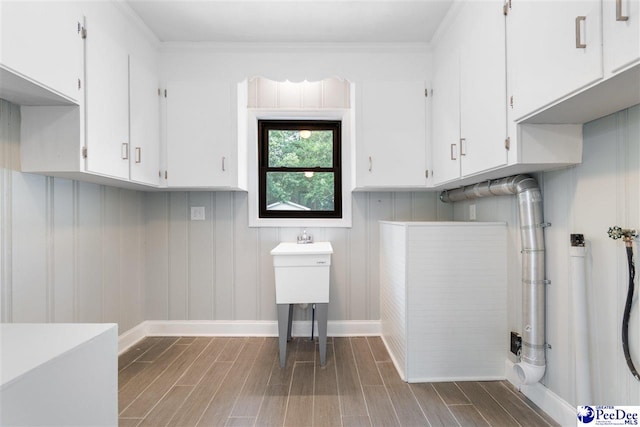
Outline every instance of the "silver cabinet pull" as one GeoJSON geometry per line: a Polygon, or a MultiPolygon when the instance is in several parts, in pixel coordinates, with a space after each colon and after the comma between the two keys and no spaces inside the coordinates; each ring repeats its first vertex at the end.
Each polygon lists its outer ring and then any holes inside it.
{"type": "Polygon", "coordinates": [[[127,143],[122,143],[121,148],[121,156],[123,160],[127,160],[129,157],[129,144],[127,143]]]}
{"type": "Polygon", "coordinates": [[[224,155],[222,158],[222,170],[223,172],[226,171],[226,158],[224,155]]]}
{"type": "Polygon", "coordinates": [[[587,47],[586,43],[582,43],[582,39],[581,34],[582,25],[581,23],[586,20],[586,16],[577,16],[575,20],[576,42],[576,48],[578,49],[582,49],[587,47]]]}
{"type": "Polygon", "coordinates": [[[135,163],[141,163],[141,147],[136,147],[135,150],[135,163]]]}
{"type": "Polygon", "coordinates": [[[460,156],[466,156],[466,138],[460,138],[460,156]]]}
{"type": "Polygon", "coordinates": [[[450,149],[450,156],[451,160],[457,160],[457,144],[453,143],[455,144],[451,144],[450,149]]]}
{"type": "Polygon", "coordinates": [[[368,160],[369,163],[368,170],[370,173],[372,170],[372,157],[370,156],[369,155],[368,160]]]}
{"type": "Polygon", "coordinates": [[[616,0],[616,21],[627,21],[629,18],[629,16],[626,16],[622,15],[622,0],[616,0]]]}

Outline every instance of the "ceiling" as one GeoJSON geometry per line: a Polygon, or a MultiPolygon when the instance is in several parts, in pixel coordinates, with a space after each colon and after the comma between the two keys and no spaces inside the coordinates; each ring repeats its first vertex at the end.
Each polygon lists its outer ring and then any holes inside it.
{"type": "Polygon", "coordinates": [[[162,42],[220,42],[319,43],[428,43],[454,0],[415,0],[411,1],[395,0],[277,0],[125,0],[162,42]]]}

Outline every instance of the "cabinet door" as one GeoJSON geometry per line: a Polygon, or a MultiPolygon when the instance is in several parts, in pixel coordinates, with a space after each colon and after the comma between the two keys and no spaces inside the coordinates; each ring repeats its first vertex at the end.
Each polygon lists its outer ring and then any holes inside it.
{"type": "Polygon", "coordinates": [[[96,9],[86,16],[86,26],[88,33],[86,40],[86,139],[87,152],[86,167],[87,171],[118,178],[129,179],[129,106],[128,55],[125,49],[126,43],[120,38],[125,32],[125,26],[114,11],[106,7],[111,4],[95,3],[96,9]]]}
{"type": "Polygon", "coordinates": [[[82,39],[80,31],[82,16],[77,3],[69,2],[31,1],[2,1],[2,10],[0,30],[0,64],[34,81],[79,103],[83,92],[78,88],[78,79],[82,79],[82,39]]]}
{"type": "Polygon", "coordinates": [[[514,113],[513,117],[518,120],[551,104],[555,101],[580,89],[602,78],[601,0],[528,1],[524,0],[511,0],[512,7],[507,18],[508,56],[509,76],[513,84],[509,95],[513,96],[514,113]]]}
{"type": "Polygon", "coordinates": [[[159,184],[159,152],[160,142],[159,125],[160,109],[159,84],[155,56],[138,54],[130,56],[130,136],[131,140],[130,151],[130,180],[138,182],[155,185],[159,184]]]}
{"type": "Polygon", "coordinates": [[[604,56],[604,67],[605,77],[640,61],[640,1],[636,0],[603,0],[603,34],[604,56]]]}
{"type": "Polygon", "coordinates": [[[432,136],[433,170],[433,183],[437,185],[460,177],[460,60],[458,47],[442,45],[437,47],[434,57],[435,68],[433,81],[432,136]]]}
{"type": "Polygon", "coordinates": [[[424,81],[363,81],[360,104],[361,118],[360,134],[356,156],[357,180],[357,187],[418,187],[426,185],[426,102],[424,81]]]}
{"type": "Polygon", "coordinates": [[[218,187],[233,186],[232,175],[234,159],[231,155],[232,135],[230,88],[228,84],[209,81],[182,81],[168,83],[167,90],[167,182],[169,187],[218,187]]]}
{"type": "Polygon", "coordinates": [[[506,123],[506,63],[505,40],[505,19],[502,0],[465,3],[458,26],[465,30],[461,44],[460,67],[460,138],[461,176],[466,176],[504,165],[507,161],[507,152],[504,142],[507,134],[506,123]]]}

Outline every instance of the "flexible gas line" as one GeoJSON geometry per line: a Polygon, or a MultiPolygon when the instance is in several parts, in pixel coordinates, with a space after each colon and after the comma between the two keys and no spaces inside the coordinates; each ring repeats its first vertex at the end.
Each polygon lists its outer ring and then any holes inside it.
{"type": "Polygon", "coordinates": [[[630,354],[628,339],[628,329],[634,291],[635,267],[633,257],[633,241],[638,235],[637,230],[627,229],[623,229],[617,226],[609,227],[608,236],[615,240],[622,238],[625,244],[629,271],[629,283],[622,324],[622,341],[625,360],[633,376],[640,381],[640,375],[635,367],[630,354]]]}

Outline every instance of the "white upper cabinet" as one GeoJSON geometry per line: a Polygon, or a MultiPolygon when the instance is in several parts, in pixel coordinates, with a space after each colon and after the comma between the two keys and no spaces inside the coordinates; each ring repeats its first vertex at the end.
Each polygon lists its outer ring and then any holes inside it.
{"type": "Polygon", "coordinates": [[[640,1],[636,0],[603,0],[602,10],[603,15],[604,72],[606,77],[640,62],[640,1]]]}
{"type": "MultiPolygon", "coordinates": [[[[116,4],[109,2],[81,2],[76,4],[82,8],[81,30],[86,30],[80,58],[83,65],[81,102],[77,104],[25,104],[22,108],[21,144],[22,170],[73,179],[133,188],[159,184],[160,110],[158,91],[158,52],[152,41],[116,4]]],[[[7,18],[5,5],[3,1],[2,17],[7,18]]],[[[65,3],[53,3],[64,9],[65,3]]],[[[52,13],[51,20],[61,18],[52,13]]],[[[58,62],[51,59],[51,68],[58,62]]]]}
{"type": "Polygon", "coordinates": [[[86,43],[86,144],[87,149],[86,166],[87,171],[116,178],[129,179],[129,59],[126,35],[127,28],[125,22],[118,14],[117,10],[110,3],[92,2],[85,18],[87,32],[86,43]]]}
{"type": "Polygon", "coordinates": [[[157,57],[155,50],[142,44],[142,49],[138,49],[131,54],[129,63],[130,135],[130,181],[154,185],[159,185],[160,141],[160,101],[157,57]]]}
{"type": "Polygon", "coordinates": [[[357,90],[356,101],[356,151],[355,156],[356,178],[356,188],[360,189],[425,187],[427,183],[426,176],[427,165],[426,148],[426,108],[425,85],[424,81],[391,81],[377,80],[363,82],[357,90]]]}
{"type": "Polygon", "coordinates": [[[460,44],[461,51],[460,60],[460,143],[461,175],[466,176],[507,164],[507,151],[504,146],[507,134],[505,113],[506,97],[505,21],[502,1],[493,0],[481,2],[468,2],[461,14],[465,31],[460,44]]]}
{"type": "Polygon", "coordinates": [[[507,161],[506,139],[505,24],[502,1],[465,2],[434,48],[433,120],[432,149],[434,158],[433,171],[433,181],[436,185],[505,165],[507,161]]]}
{"type": "Polygon", "coordinates": [[[432,167],[434,185],[460,178],[460,57],[458,48],[444,41],[436,50],[434,56],[435,68],[433,82],[432,136],[431,140],[433,161],[432,167]]]}
{"type": "MultiPolygon", "coordinates": [[[[59,95],[73,103],[80,103],[82,95],[82,76],[83,72],[82,53],[83,46],[81,28],[82,15],[78,2],[26,1],[2,1],[0,20],[0,67],[10,71],[25,79],[59,95]]],[[[21,97],[26,94],[19,94],[16,83],[12,82],[13,87],[7,88],[8,92],[0,91],[2,97],[18,103],[26,102],[33,105],[33,100],[21,97]]],[[[0,79],[8,82],[8,77],[0,79]]]]}
{"type": "Polygon", "coordinates": [[[513,110],[511,118],[518,121],[539,110],[546,108],[555,101],[573,93],[603,78],[602,63],[602,41],[601,0],[580,0],[540,1],[512,0],[507,20],[509,83],[510,81],[509,96],[513,98],[513,110]]]}
{"type": "Polygon", "coordinates": [[[206,81],[176,81],[167,83],[166,112],[167,151],[167,187],[238,188],[238,161],[243,159],[238,159],[237,144],[235,133],[235,116],[232,111],[236,104],[232,94],[235,88],[226,82],[206,81]]]}

